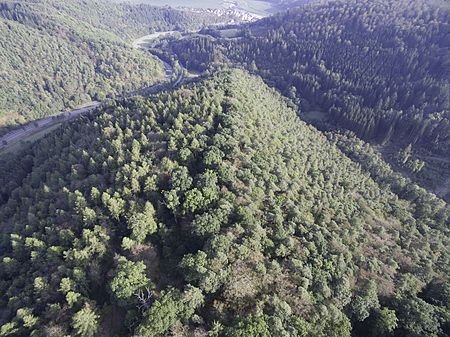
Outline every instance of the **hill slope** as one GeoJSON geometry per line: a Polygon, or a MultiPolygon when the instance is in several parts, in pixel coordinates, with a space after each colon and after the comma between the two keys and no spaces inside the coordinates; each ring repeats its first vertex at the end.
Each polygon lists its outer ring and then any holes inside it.
{"type": "Polygon", "coordinates": [[[0,166],[1,267],[0,272],[1,316],[6,321],[1,330],[3,335],[40,335],[63,336],[69,333],[91,336],[97,331],[106,336],[120,335],[149,336],[184,335],[217,336],[350,336],[350,331],[361,336],[389,334],[393,330],[397,336],[443,336],[449,314],[449,276],[448,206],[439,199],[410,185],[421,197],[408,193],[400,198],[386,185],[378,185],[319,132],[301,121],[280,95],[263,84],[262,80],[237,70],[223,73],[175,91],[121,102],[64,127],[34,144],[30,149],[0,166]]]}
{"type": "Polygon", "coordinates": [[[87,1],[74,0],[61,2],[52,0],[36,0],[27,2],[8,2],[0,4],[0,81],[2,85],[0,89],[0,126],[20,123],[55,113],[62,109],[72,107],[90,100],[101,100],[106,96],[115,96],[151,85],[164,77],[164,71],[161,63],[143,52],[133,50],[127,40],[158,30],[189,29],[201,27],[205,23],[217,22],[218,18],[206,15],[201,17],[197,14],[164,8],[157,8],[143,5],[137,6],[113,4],[103,1],[87,1]]]}
{"type": "Polygon", "coordinates": [[[449,132],[448,125],[450,102],[448,87],[450,75],[449,53],[450,13],[447,6],[430,5],[421,0],[407,1],[338,1],[324,2],[279,14],[243,28],[241,37],[233,39],[215,39],[208,36],[190,40],[186,39],[174,43],[173,48],[187,64],[201,69],[222,58],[249,65],[254,61],[253,67],[287,93],[302,99],[307,104],[321,108],[338,122],[368,139],[376,139],[385,142],[392,138],[403,136],[405,142],[424,142],[426,146],[447,154],[449,132]]]}

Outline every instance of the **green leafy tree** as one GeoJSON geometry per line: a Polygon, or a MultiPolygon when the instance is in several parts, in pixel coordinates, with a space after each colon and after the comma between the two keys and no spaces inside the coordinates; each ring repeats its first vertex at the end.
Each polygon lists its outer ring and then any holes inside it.
{"type": "Polygon", "coordinates": [[[359,321],[364,321],[370,314],[372,309],[380,307],[379,306],[376,284],[371,280],[364,288],[360,295],[357,295],[355,299],[352,303],[352,311],[355,317],[359,321]]]}
{"type": "Polygon", "coordinates": [[[155,214],[155,211],[153,206],[150,202],[146,202],[141,212],[134,212],[132,216],[128,219],[128,225],[132,232],[130,238],[138,243],[141,243],[145,241],[146,237],[150,234],[154,233],[157,229],[157,225],[154,218],[155,214]]]}
{"type": "Polygon", "coordinates": [[[130,261],[122,256],[118,258],[118,265],[115,271],[114,276],[110,284],[111,291],[120,303],[128,303],[133,299],[141,288],[148,287],[152,285],[146,275],[146,265],[142,262],[136,262],[130,261]]]}
{"type": "Polygon", "coordinates": [[[398,320],[394,310],[384,307],[377,312],[375,320],[375,327],[374,331],[373,336],[385,336],[390,334],[394,332],[398,324],[398,320]]]}
{"type": "Polygon", "coordinates": [[[96,333],[98,329],[98,319],[99,317],[96,312],[94,308],[92,308],[90,304],[86,304],[83,308],[76,312],[72,319],[72,326],[77,336],[86,337],[93,337],[96,333]]]}
{"type": "Polygon", "coordinates": [[[434,306],[416,297],[409,297],[409,296],[397,302],[396,312],[398,319],[398,326],[408,332],[408,335],[414,337],[432,337],[438,335],[442,332],[439,316],[434,306]]]}
{"type": "Polygon", "coordinates": [[[193,213],[200,209],[204,206],[205,202],[205,200],[201,191],[196,188],[194,188],[186,192],[185,196],[185,200],[183,204],[183,211],[185,214],[189,213],[193,213]]]}
{"type": "Polygon", "coordinates": [[[177,318],[178,310],[177,295],[173,293],[169,292],[169,293],[164,294],[161,300],[156,301],[152,306],[145,314],[144,320],[136,330],[137,335],[145,337],[151,337],[161,335],[164,333],[176,322],[177,318]]]}
{"type": "Polygon", "coordinates": [[[260,317],[251,316],[238,322],[236,326],[229,329],[228,334],[231,337],[269,337],[271,336],[267,322],[265,321],[264,317],[260,316],[260,317]]]}

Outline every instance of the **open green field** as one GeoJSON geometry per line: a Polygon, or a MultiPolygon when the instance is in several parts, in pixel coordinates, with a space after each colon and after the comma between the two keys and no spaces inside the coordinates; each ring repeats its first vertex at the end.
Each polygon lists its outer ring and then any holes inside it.
{"type": "Polygon", "coordinates": [[[134,3],[144,3],[156,6],[163,6],[182,7],[205,8],[229,8],[231,4],[236,4],[239,9],[245,10],[252,13],[260,15],[269,15],[272,7],[269,1],[247,0],[233,0],[229,1],[217,0],[192,0],[188,1],[184,0],[129,0],[129,2],[134,3]]]}
{"type": "Polygon", "coordinates": [[[129,0],[129,2],[134,3],[143,3],[152,5],[157,6],[162,6],[183,7],[206,8],[222,8],[222,1],[218,0],[194,0],[190,1],[180,0],[129,0]]]}

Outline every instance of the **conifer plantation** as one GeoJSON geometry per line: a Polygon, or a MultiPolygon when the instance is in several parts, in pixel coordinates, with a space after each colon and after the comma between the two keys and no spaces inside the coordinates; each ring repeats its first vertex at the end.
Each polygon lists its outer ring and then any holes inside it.
{"type": "MultiPolygon", "coordinates": [[[[174,41],[168,48],[176,54],[184,65],[193,70],[203,70],[228,64],[239,65],[263,77],[267,83],[274,86],[297,103],[304,119],[323,130],[335,129],[350,130],[363,140],[390,147],[390,160],[404,173],[415,178],[423,186],[430,186],[434,190],[443,185],[450,185],[450,8],[446,1],[402,0],[339,0],[335,1],[314,1],[309,5],[287,11],[232,30],[213,28],[191,38],[174,41]]],[[[446,194],[450,201],[450,190],[446,194]]]]}

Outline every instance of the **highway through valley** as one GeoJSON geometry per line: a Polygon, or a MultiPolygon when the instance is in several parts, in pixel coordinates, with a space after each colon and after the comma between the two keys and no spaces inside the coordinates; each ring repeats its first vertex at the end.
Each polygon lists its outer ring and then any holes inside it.
{"type": "MultiPolygon", "coordinates": [[[[60,112],[60,113],[24,124],[23,126],[8,133],[0,137],[0,150],[2,150],[17,143],[38,132],[60,123],[71,120],[81,115],[88,113],[101,105],[103,103],[97,101],[93,101],[87,106],[66,112],[60,112]]],[[[162,86],[173,81],[172,87],[175,87],[183,81],[184,77],[183,71],[180,71],[176,79],[173,79],[174,73],[174,69],[168,62],[161,60],[165,69],[165,77],[163,82],[158,83],[147,89],[157,89],[162,86]]],[[[146,50],[145,45],[150,39],[163,35],[162,33],[149,35],[139,38],[133,42],[133,47],[146,50]]]]}

